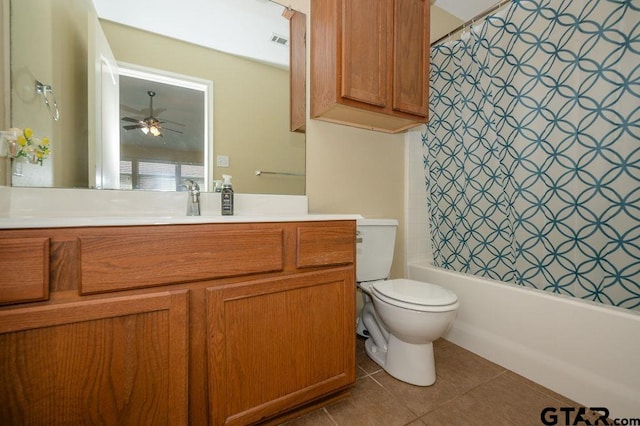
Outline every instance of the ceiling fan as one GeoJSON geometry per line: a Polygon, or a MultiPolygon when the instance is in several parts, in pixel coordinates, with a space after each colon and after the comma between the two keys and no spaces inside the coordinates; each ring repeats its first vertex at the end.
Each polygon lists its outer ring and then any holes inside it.
{"type": "Polygon", "coordinates": [[[154,117],[153,106],[153,99],[156,94],[154,91],[146,91],[150,98],[149,116],[143,119],[138,119],[130,117],[123,117],[122,121],[132,122],[137,124],[123,126],[124,130],[140,129],[145,135],[150,134],[153,136],[163,136],[162,131],[166,130],[182,134],[181,131],[162,126],[163,123],[169,122],[176,125],[183,126],[183,124],[174,122],[167,120],[162,121],[154,117]]]}

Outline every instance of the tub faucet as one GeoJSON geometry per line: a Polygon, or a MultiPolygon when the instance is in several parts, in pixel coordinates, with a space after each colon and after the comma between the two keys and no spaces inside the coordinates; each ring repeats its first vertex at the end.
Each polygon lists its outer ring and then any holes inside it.
{"type": "Polygon", "coordinates": [[[188,193],[187,206],[187,216],[200,216],[200,189],[198,184],[194,180],[189,180],[189,185],[182,185],[187,189],[188,193]]]}

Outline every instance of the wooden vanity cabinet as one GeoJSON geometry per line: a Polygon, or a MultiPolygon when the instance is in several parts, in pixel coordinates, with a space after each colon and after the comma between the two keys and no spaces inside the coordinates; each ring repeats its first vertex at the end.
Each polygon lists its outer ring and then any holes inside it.
{"type": "Polygon", "coordinates": [[[430,4],[428,0],[311,0],[311,118],[391,133],[396,133],[428,121],[430,4]]]}
{"type": "Polygon", "coordinates": [[[0,230],[0,247],[22,241],[40,246],[43,238],[49,242],[49,289],[47,301],[16,303],[0,307],[0,416],[4,424],[183,424],[240,425],[279,421],[293,411],[342,396],[355,380],[355,221],[329,221],[243,224],[213,224],[13,230],[0,230]]]}

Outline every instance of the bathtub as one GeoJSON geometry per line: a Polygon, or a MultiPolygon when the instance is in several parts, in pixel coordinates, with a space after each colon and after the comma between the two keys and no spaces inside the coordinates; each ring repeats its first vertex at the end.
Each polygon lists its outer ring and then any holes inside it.
{"type": "Polygon", "coordinates": [[[460,306],[456,320],[446,339],[500,365],[587,406],[609,408],[612,418],[638,418],[640,414],[640,313],[581,300],[437,268],[426,262],[408,264],[408,275],[410,279],[436,284],[454,291],[459,298],[460,306]]]}

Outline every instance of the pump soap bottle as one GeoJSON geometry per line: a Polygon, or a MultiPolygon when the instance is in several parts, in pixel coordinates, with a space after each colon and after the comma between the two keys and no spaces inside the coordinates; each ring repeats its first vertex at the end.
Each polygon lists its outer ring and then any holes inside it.
{"type": "Polygon", "coordinates": [[[221,201],[222,215],[234,215],[234,195],[231,182],[231,175],[223,175],[223,182],[221,194],[221,201]]]}

